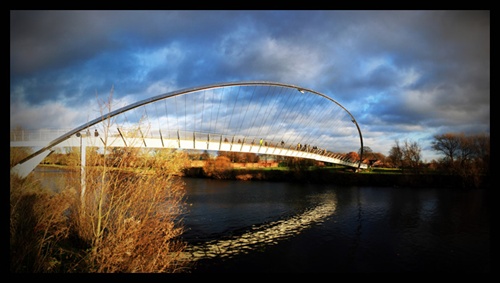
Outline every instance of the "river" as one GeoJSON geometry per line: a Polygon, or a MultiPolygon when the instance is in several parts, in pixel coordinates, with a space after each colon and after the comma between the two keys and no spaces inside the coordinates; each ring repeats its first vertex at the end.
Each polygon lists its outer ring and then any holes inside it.
{"type": "Polygon", "coordinates": [[[184,238],[200,251],[204,249],[206,256],[201,253],[194,272],[488,272],[490,268],[490,227],[489,190],[424,189],[381,187],[352,187],[274,182],[260,182],[228,181],[185,178],[189,208],[185,221],[187,230],[184,238]]]}
{"type": "Polygon", "coordinates": [[[185,182],[187,209],[183,222],[186,230],[182,237],[189,243],[187,253],[195,263],[190,273],[239,272],[416,272],[482,273],[490,271],[490,208],[491,190],[474,190],[431,188],[373,187],[366,186],[357,187],[279,182],[219,180],[190,178],[183,178],[185,182]]]}

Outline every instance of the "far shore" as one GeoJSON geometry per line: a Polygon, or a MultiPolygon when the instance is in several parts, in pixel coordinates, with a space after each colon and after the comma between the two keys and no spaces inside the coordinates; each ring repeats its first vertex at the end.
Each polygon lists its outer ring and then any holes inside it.
{"type": "MultiPolygon", "coordinates": [[[[368,172],[364,172],[355,173],[354,171],[346,169],[328,169],[320,168],[309,170],[286,170],[263,168],[242,169],[231,169],[224,179],[247,181],[268,181],[291,182],[332,184],[344,186],[364,186],[387,187],[439,188],[489,188],[489,177],[482,178],[478,183],[474,184],[458,176],[432,173],[400,173],[368,172]]],[[[184,171],[184,176],[189,177],[204,178],[208,178],[204,173],[202,167],[192,167],[184,171]]]]}
{"type": "MultiPolygon", "coordinates": [[[[294,182],[305,183],[330,184],[344,186],[359,186],[392,187],[432,188],[483,189],[490,189],[490,180],[489,176],[484,176],[474,183],[470,180],[454,175],[448,175],[429,172],[419,173],[397,172],[399,170],[381,169],[356,173],[352,170],[345,168],[315,168],[303,170],[276,167],[270,168],[252,166],[250,167],[236,167],[227,171],[223,178],[214,178],[206,176],[202,167],[194,167],[186,168],[183,172],[182,177],[197,178],[207,178],[246,181],[294,182]]],[[[79,167],[72,167],[60,165],[46,164],[40,164],[39,167],[46,169],[51,168],[65,170],[80,170],[79,167]]],[[[131,171],[138,170],[130,168],[131,171]]]]}

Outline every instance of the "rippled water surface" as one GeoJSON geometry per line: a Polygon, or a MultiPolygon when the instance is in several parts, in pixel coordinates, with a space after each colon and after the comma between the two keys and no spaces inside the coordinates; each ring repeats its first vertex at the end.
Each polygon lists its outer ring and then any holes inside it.
{"type": "Polygon", "coordinates": [[[392,188],[368,187],[343,187],[323,185],[263,182],[223,181],[186,178],[188,210],[185,218],[186,232],[183,237],[190,243],[188,252],[196,263],[192,273],[207,272],[400,272],[404,271],[445,272],[488,272],[490,268],[490,225],[488,191],[474,190],[392,188]]]}
{"type": "MultiPolygon", "coordinates": [[[[226,272],[453,272],[490,272],[490,207],[491,191],[484,190],[437,189],[431,188],[423,189],[380,187],[348,187],[278,182],[223,181],[206,179],[184,178],[186,184],[188,209],[184,217],[185,232],[182,237],[189,243],[186,255],[195,263],[189,273],[226,272]]],[[[78,178],[77,173],[64,174],[57,170],[36,170],[43,182],[60,184],[71,178],[78,178]]]]}

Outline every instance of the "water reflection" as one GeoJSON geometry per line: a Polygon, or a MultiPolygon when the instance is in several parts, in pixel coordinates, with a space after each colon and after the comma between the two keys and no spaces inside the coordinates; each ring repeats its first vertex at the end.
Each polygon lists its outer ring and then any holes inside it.
{"type": "Polygon", "coordinates": [[[308,228],[313,225],[321,223],[335,212],[337,200],[333,192],[315,195],[316,200],[319,205],[302,213],[286,219],[276,221],[252,227],[251,230],[241,235],[222,240],[215,240],[209,241],[200,245],[192,245],[187,248],[185,252],[186,257],[194,261],[207,258],[222,257],[231,257],[240,253],[244,253],[264,247],[264,246],[277,244],[281,240],[291,237],[298,234],[303,230],[308,228]]]}
{"type": "Polygon", "coordinates": [[[65,189],[69,187],[73,187],[79,184],[80,180],[80,172],[77,170],[70,170],[39,166],[35,168],[34,173],[35,179],[40,182],[43,187],[50,189],[55,192],[60,192],[65,189]]]}

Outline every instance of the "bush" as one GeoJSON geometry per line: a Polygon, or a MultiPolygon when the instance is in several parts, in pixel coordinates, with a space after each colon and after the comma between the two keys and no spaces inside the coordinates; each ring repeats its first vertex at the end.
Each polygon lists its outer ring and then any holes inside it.
{"type": "Polygon", "coordinates": [[[204,173],[207,177],[211,177],[217,179],[227,179],[231,177],[232,171],[232,166],[231,162],[229,158],[225,156],[218,156],[214,159],[211,159],[207,160],[203,168],[204,173]]]}
{"type": "Polygon", "coordinates": [[[10,272],[122,272],[181,272],[190,264],[182,257],[185,246],[179,236],[183,233],[182,218],[185,190],[180,178],[174,177],[182,170],[187,158],[185,154],[174,152],[162,155],[157,161],[160,169],[142,167],[147,160],[139,158],[133,159],[140,169],[128,172],[125,167],[111,168],[93,165],[104,162],[101,160],[87,160],[85,191],[83,197],[78,178],[67,180],[65,188],[55,192],[44,187],[30,175],[24,180],[12,174],[10,182],[10,272]]]}
{"type": "Polygon", "coordinates": [[[70,206],[74,204],[76,192],[71,189],[58,193],[45,189],[31,175],[23,180],[16,175],[10,175],[10,272],[61,272],[63,256],[65,252],[60,250],[64,240],[68,239],[70,229],[68,217],[65,213],[70,206]]]}
{"type": "Polygon", "coordinates": [[[120,170],[104,170],[100,167],[90,167],[87,171],[87,183],[85,195],[74,214],[79,238],[90,245],[91,249],[87,258],[87,268],[89,272],[178,272],[183,270],[187,263],[183,261],[182,254],[185,244],[178,239],[183,232],[183,228],[180,222],[184,207],[184,197],[185,191],[181,179],[174,177],[183,168],[178,164],[184,164],[187,157],[176,152],[162,156],[167,161],[170,167],[165,164],[156,168],[146,167],[148,160],[144,158],[134,158],[134,167],[139,169],[132,172],[120,170]]]}
{"type": "MultiPolygon", "coordinates": [[[[184,271],[190,263],[182,256],[186,244],[179,239],[183,232],[182,217],[185,206],[184,201],[184,185],[176,175],[180,174],[188,160],[186,153],[172,152],[156,152],[155,157],[152,161],[149,152],[126,148],[127,158],[110,154],[109,148],[103,147],[103,154],[87,154],[85,173],[86,179],[85,185],[81,186],[79,178],[68,178],[58,193],[45,188],[30,175],[25,180],[11,174],[10,187],[10,272],[101,272],[105,273],[116,272],[124,273],[133,272],[166,272],[170,273],[184,271]],[[133,168],[129,168],[126,164],[133,164],[133,168]]],[[[111,121],[107,120],[103,123],[102,138],[107,139],[111,121]]],[[[11,156],[11,165],[24,156],[24,152],[16,151],[11,156]]],[[[70,162],[64,164],[77,165],[70,162]]]]}

